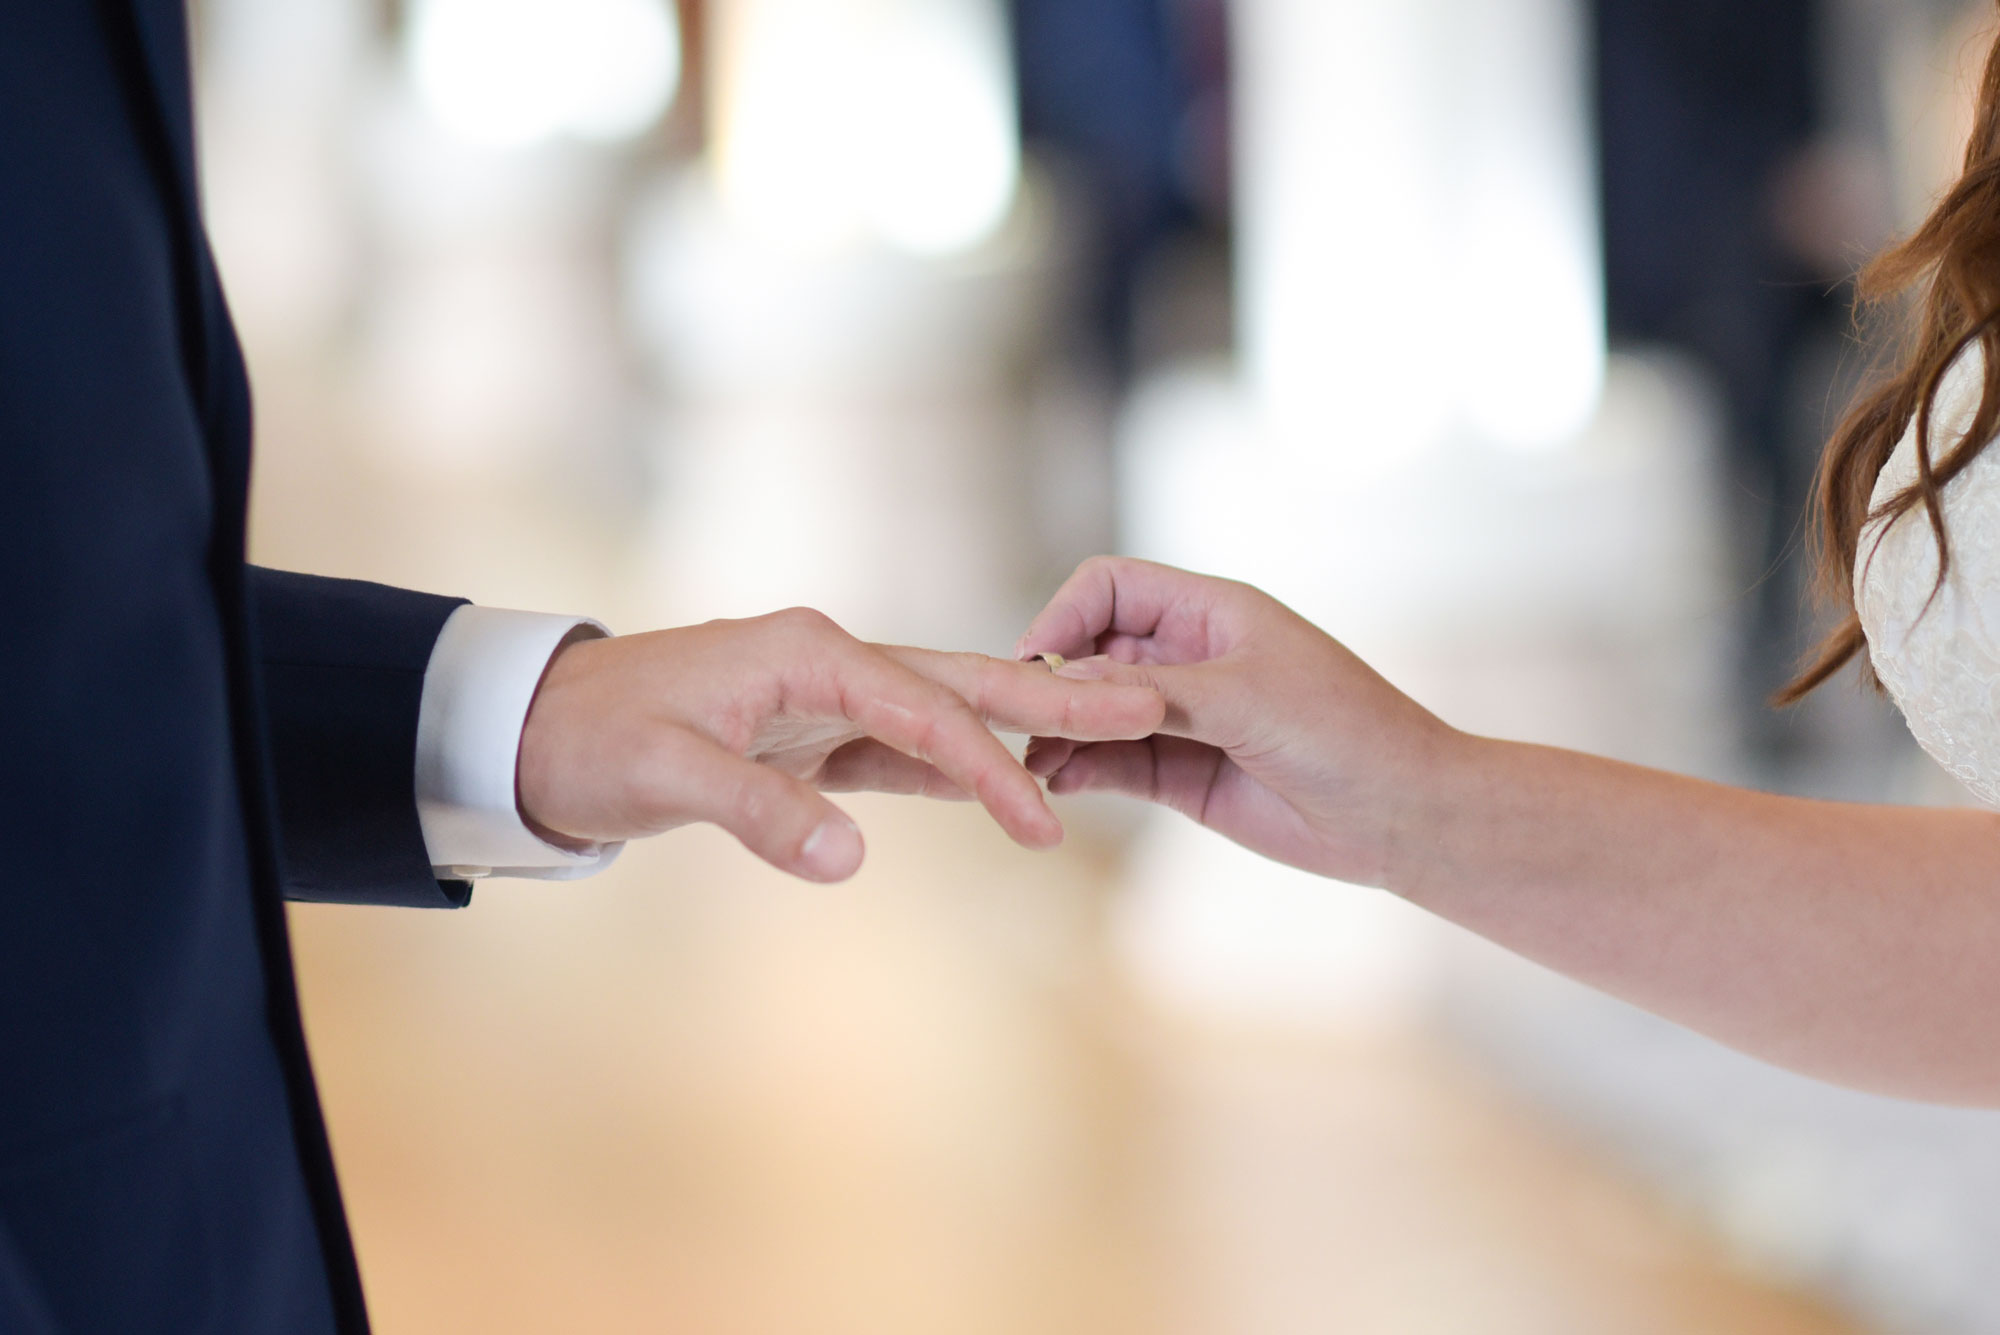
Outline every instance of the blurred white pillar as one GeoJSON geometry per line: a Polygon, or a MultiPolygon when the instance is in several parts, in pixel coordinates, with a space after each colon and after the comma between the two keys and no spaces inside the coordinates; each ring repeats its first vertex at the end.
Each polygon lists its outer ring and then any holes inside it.
{"type": "MultiPolygon", "coordinates": [[[[1641,470],[1606,470],[1567,445],[1591,428],[1605,376],[1600,260],[1580,0],[1235,0],[1240,363],[1235,381],[1211,368],[1182,368],[1141,389],[1124,420],[1125,531],[1138,554],[1251,579],[1331,627],[1396,678],[1437,704],[1439,686],[1478,698],[1492,628],[1641,601],[1617,577],[1654,549],[1648,539],[1679,516],[1664,488],[1627,485],[1641,470]],[[1592,550],[1593,520],[1624,523],[1610,547],[1592,550]]],[[[1422,1010],[1435,977],[1441,928],[1404,903],[1274,866],[1172,820],[1151,829],[1117,920],[1118,941],[1141,982],[1175,1004],[1366,1028],[1406,1022],[1422,1010]]]]}
{"type": "Polygon", "coordinates": [[[1237,15],[1241,299],[1246,368],[1259,408],[1286,448],[1350,459],[1406,459],[1454,436],[1523,449],[1561,444],[1587,426],[1600,390],[1604,359],[1599,256],[1580,0],[1238,0],[1237,15]]]}

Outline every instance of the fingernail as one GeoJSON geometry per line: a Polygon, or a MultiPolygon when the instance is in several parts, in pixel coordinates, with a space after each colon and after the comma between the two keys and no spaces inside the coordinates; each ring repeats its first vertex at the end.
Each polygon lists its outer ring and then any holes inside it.
{"type": "Polygon", "coordinates": [[[801,872],[815,881],[829,882],[841,880],[853,874],[860,864],[864,850],[860,829],[850,820],[835,817],[824,822],[809,835],[800,851],[801,872]]]}

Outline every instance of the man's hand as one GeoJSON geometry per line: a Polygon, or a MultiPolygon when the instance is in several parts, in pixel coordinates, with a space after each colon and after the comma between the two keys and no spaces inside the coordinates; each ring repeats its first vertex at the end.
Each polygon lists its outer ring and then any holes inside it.
{"type": "Polygon", "coordinates": [[[1164,694],[1169,710],[1161,735],[1141,740],[1036,739],[1027,763],[1058,794],[1095,790],[1121,791],[1169,806],[1268,857],[1338,879],[1380,886],[1388,883],[1397,835],[1434,759],[1456,734],[1377,675],[1344,647],[1272,598],[1248,586],[1136,560],[1097,558],[1082,565],[1034,622],[1018,648],[1022,657],[1054,652],[1073,659],[1058,676],[1150,686],[1164,694]]]}
{"type": "Polygon", "coordinates": [[[1160,726],[1165,704],[1149,687],[1057,680],[1044,666],[859,643],[819,612],[794,610],[759,618],[576,643],[559,652],[543,680],[524,727],[517,776],[521,814],[545,838],[606,842],[650,835],[695,822],[716,822],[773,865],[811,880],[833,883],[853,875],[863,859],[863,841],[854,823],[819,792],[871,790],[979,800],[1016,841],[1033,848],[1053,847],[1063,832],[1036,784],[990,729],[1099,741],[1143,738],[1160,726]]]}

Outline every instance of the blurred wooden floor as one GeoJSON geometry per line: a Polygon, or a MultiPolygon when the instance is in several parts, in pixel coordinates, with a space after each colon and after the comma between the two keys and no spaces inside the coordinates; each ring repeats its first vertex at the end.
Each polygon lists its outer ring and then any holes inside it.
{"type": "Polygon", "coordinates": [[[385,1335],[570,1331],[769,1335],[1084,1335],[1447,1335],[1814,1334],[1848,1329],[1822,1309],[1735,1276],[1710,1246],[1423,1039],[1207,1031],[1136,1010],[1089,945],[1106,869],[1080,853],[1038,860],[1011,848],[971,811],[858,803],[874,852],[861,881],[833,891],[790,885],[755,866],[723,836],[694,830],[633,849],[611,875],[580,886],[483,886],[470,913],[433,915],[300,907],[294,914],[311,1033],[378,1327],[385,1335]]]}

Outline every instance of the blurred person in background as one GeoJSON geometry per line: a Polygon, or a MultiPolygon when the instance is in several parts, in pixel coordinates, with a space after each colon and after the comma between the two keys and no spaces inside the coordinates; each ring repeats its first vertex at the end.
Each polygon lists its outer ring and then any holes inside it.
{"type": "MultiPolygon", "coordinates": [[[[1831,1081],[1922,1100],[2000,1107],[2000,815],[1810,801],[1715,785],[1571,752],[1474,737],[1447,727],[1319,630],[1253,588],[1146,563],[1103,558],[1083,566],[1033,623],[1020,650],[1073,656],[1064,675],[1155,686],[1169,701],[1167,728],[1146,742],[1036,742],[1028,759],[1055,792],[1120,791],[1163,803],[1271,858],[1342,881],[1386,889],[1534,959],[1755,1055],[1831,1081]]],[[[1925,748],[1985,801],[2000,804],[2000,458],[1989,446],[2000,431],[2000,44],[1988,57],[1963,175],[1917,232],[1864,274],[1863,293],[1878,300],[1912,297],[1907,334],[1883,380],[1860,398],[1825,450],[1818,490],[1823,575],[1845,618],[1784,697],[1797,701],[1863,654],[1925,748]]]]}
{"type": "Polygon", "coordinates": [[[1080,312],[1111,375],[1122,385],[1144,369],[1143,342],[1158,332],[1140,328],[1144,271],[1173,237],[1225,233],[1229,203],[1227,20],[1223,0],[1009,0],[1024,138],[1076,178],[1089,224],[1080,312]]]}
{"type": "MultiPolygon", "coordinates": [[[[1743,723],[1751,743],[1768,748],[1789,740],[1763,706],[1804,646],[1795,524],[1807,505],[1812,455],[1823,438],[1823,421],[1802,422],[1799,404],[1825,400],[1800,383],[1823,370],[1813,354],[1841,332],[1842,306],[1835,292],[1852,254],[1823,255],[1856,239],[1838,236],[1817,255],[1802,244],[1784,197],[1815,164],[1840,160],[1820,151],[1828,124],[1819,71],[1832,0],[1773,0],[1750,6],[1723,0],[1594,0],[1597,112],[1608,331],[1615,340],[1674,347],[1692,355],[1714,376],[1721,402],[1731,476],[1743,513],[1736,566],[1738,583],[1752,593],[1740,668],[1743,723]]],[[[1809,211],[1818,226],[1838,232],[1849,220],[1822,207],[1809,211]]],[[[1864,250],[1882,238],[1861,237],[1864,250]]]]}
{"type": "Polygon", "coordinates": [[[9,469],[2,551],[5,834],[13,855],[0,914],[0,1324],[11,1335],[64,1331],[364,1331],[367,1318],[297,1010],[282,899],[462,907],[480,875],[570,878],[605,864],[619,841],[703,820],[719,823],[776,866],[819,882],[852,875],[863,855],[859,831],[819,790],[874,788],[978,798],[1021,843],[1046,848],[1062,834],[1040,791],[987,725],[1106,738],[1150,734],[1163,709],[1151,691],[1076,687],[1038,667],[864,645],[810,611],[617,639],[583,618],[504,612],[399,589],[248,567],[244,559],[250,436],[249,386],[196,205],[185,17],[179,0],[108,0],[98,5],[15,5],[0,59],[0,432],[9,469]]]}

